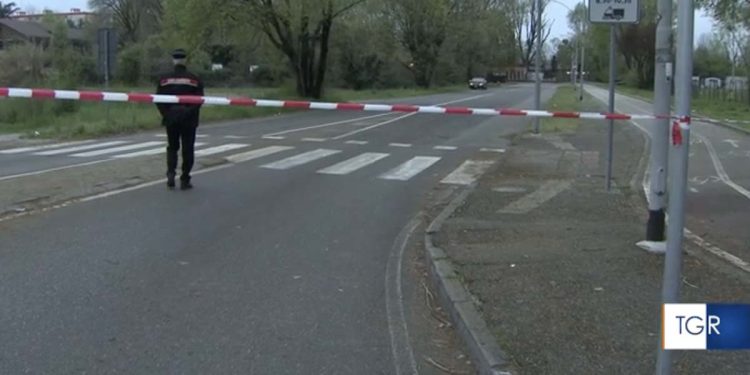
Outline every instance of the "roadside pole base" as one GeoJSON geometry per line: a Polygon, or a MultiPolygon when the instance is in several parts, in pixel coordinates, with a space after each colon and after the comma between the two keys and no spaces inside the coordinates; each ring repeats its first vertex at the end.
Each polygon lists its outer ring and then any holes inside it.
{"type": "Polygon", "coordinates": [[[666,241],[640,241],[635,245],[648,252],[656,254],[666,254],[666,241]]]}

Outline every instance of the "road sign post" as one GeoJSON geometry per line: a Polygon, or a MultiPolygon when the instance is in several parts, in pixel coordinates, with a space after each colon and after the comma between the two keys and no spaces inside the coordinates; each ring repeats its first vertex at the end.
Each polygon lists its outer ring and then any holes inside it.
{"type": "MultiPolygon", "coordinates": [[[[116,62],[116,58],[117,36],[114,30],[110,28],[102,28],[98,30],[97,37],[97,45],[98,49],[97,58],[97,65],[99,72],[103,77],[104,81],[105,89],[109,89],[109,84],[115,68],[116,62]]],[[[109,105],[105,105],[106,117],[106,123],[110,123],[109,109],[109,105]]]]}
{"type": "MultiPolygon", "coordinates": [[[[541,110],[541,81],[540,72],[541,68],[542,40],[542,36],[543,30],[540,29],[542,22],[542,0],[536,0],[536,26],[537,30],[536,34],[535,72],[535,110],[541,110]]],[[[539,135],[540,129],[540,118],[534,118],[534,133],[539,135]]]]}
{"type": "MultiPolygon", "coordinates": [[[[593,23],[602,23],[610,25],[610,46],[609,57],[610,61],[609,80],[609,101],[608,110],[611,114],[615,112],[615,92],[616,70],[616,24],[623,24],[638,23],[640,18],[640,5],[638,0],[589,0],[589,20],[593,23]]],[[[614,123],[610,120],[608,128],[608,146],[606,176],[605,186],[607,191],[611,190],[612,175],[614,131],[614,123]]],[[[581,86],[581,101],[583,98],[583,83],[581,86]]]]}
{"type": "MultiPolygon", "coordinates": [[[[693,0],[680,0],[678,7],[678,25],[676,79],[676,116],[680,119],[672,123],[672,143],[670,164],[669,193],[670,200],[669,209],[667,244],[662,289],[662,303],[678,303],[682,280],[681,276],[682,266],[682,250],[685,215],[684,209],[687,184],[690,138],[691,94],[692,86],[693,60],[694,4],[693,0]]],[[[671,351],[662,349],[660,344],[658,354],[656,374],[661,375],[670,375],[672,367],[671,351]]]]}
{"type": "MultiPolygon", "coordinates": [[[[648,196],[649,216],[646,233],[646,242],[638,244],[650,251],[664,252],[664,248],[667,171],[669,144],[669,119],[665,119],[656,121],[651,133],[649,176],[648,196]]],[[[666,115],[671,114],[671,91],[672,35],[672,25],[673,19],[672,12],[673,0],[659,0],[657,6],[657,24],[655,48],[654,104],[653,109],[655,114],[666,115]]]]}

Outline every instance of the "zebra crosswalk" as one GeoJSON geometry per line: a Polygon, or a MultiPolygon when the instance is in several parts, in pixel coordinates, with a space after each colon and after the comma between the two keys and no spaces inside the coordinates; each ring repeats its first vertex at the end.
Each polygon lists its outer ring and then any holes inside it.
{"type": "MultiPolygon", "coordinates": [[[[440,155],[412,155],[418,151],[396,146],[392,146],[380,152],[348,150],[333,148],[298,149],[294,146],[278,145],[264,145],[256,146],[246,143],[228,143],[213,145],[199,140],[196,144],[196,158],[215,157],[230,163],[244,163],[259,159],[258,168],[271,171],[284,171],[315,164],[315,173],[321,175],[344,176],[369,169],[374,177],[381,180],[398,181],[408,181],[431,169],[440,162],[454,164],[456,159],[445,160],[444,156],[453,154],[447,153],[440,155]]],[[[51,145],[39,145],[0,150],[0,156],[26,154],[38,157],[64,157],[90,159],[103,161],[118,160],[159,155],[165,152],[166,142],[162,140],[137,141],[117,140],[95,142],[91,141],[80,141],[59,143],[51,145]]],[[[444,176],[440,182],[444,184],[459,185],[469,185],[473,183],[494,164],[494,160],[464,160],[452,171],[444,176]]],[[[448,152],[456,148],[442,147],[448,152]]],[[[433,147],[432,154],[438,150],[433,147]]]]}

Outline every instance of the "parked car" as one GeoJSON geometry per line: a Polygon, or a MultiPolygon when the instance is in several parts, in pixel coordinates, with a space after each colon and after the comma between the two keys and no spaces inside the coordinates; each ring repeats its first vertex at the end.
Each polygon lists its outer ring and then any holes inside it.
{"type": "Polygon", "coordinates": [[[477,77],[478,78],[474,78],[469,81],[469,88],[473,90],[475,89],[479,89],[486,90],[487,88],[487,81],[485,78],[477,77]]]}

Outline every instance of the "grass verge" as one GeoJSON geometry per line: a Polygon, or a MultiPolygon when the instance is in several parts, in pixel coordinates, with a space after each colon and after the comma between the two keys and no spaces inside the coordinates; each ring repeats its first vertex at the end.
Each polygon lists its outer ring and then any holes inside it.
{"type": "MultiPolygon", "coordinates": [[[[554,94],[547,102],[545,109],[549,111],[555,111],[576,112],[592,110],[596,108],[597,104],[591,96],[584,92],[584,101],[579,101],[579,93],[569,85],[558,85],[554,94]]],[[[540,133],[575,133],[580,123],[581,119],[565,118],[543,118],[540,122],[540,133]]]]}
{"type": "MultiPolygon", "coordinates": [[[[6,98],[0,100],[0,133],[19,133],[28,138],[45,138],[72,139],[125,134],[146,130],[159,128],[160,118],[154,105],[148,105],[132,103],[99,103],[64,101],[50,101],[6,98]]],[[[466,89],[462,86],[449,86],[430,89],[405,89],[365,90],[359,91],[340,89],[330,89],[323,101],[356,101],[372,99],[384,99],[417,96],[460,91],[466,89]]],[[[201,112],[201,119],[203,123],[268,116],[290,111],[276,108],[269,108],[204,106],[201,112]]],[[[207,90],[206,94],[216,96],[237,96],[270,99],[300,99],[287,88],[254,89],[216,88],[207,90]]],[[[113,87],[108,91],[123,92],[153,92],[153,88],[137,87],[113,87]]]]}

